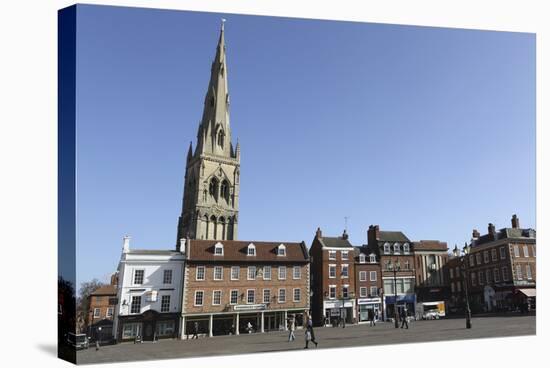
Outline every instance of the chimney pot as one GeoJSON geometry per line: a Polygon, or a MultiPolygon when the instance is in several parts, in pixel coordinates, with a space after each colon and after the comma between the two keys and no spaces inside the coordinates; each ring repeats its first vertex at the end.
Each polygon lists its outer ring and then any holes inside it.
{"type": "Polygon", "coordinates": [[[342,235],[342,237],[345,241],[346,240],[348,239],[348,235],[345,229],[342,235]]]}
{"type": "Polygon", "coordinates": [[[511,221],[512,225],[512,228],[520,228],[519,218],[518,218],[516,214],[515,213],[512,217],[511,221]]]}
{"type": "Polygon", "coordinates": [[[319,226],[316,232],[316,237],[318,238],[322,238],[322,232],[320,228],[319,226]]]}

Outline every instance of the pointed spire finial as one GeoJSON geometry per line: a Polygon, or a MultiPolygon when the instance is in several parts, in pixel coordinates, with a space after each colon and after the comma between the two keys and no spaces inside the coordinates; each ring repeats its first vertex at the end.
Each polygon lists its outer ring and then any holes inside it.
{"type": "Polygon", "coordinates": [[[226,19],[225,18],[221,18],[221,31],[224,31],[224,24],[226,21],[226,19]]]}

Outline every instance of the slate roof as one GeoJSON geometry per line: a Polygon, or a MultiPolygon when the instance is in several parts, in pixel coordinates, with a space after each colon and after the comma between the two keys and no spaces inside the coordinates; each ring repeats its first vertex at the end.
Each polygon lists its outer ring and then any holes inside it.
{"type": "Polygon", "coordinates": [[[116,286],[112,285],[105,285],[100,287],[91,293],[90,295],[111,295],[115,296],[117,293],[116,286]]]}
{"type": "Polygon", "coordinates": [[[411,242],[403,232],[399,231],[379,231],[378,242],[411,242]]]}
{"type": "Polygon", "coordinates": [[[323,236],[323,237],[319,239],[324,247],[347,248],[351,248],[353,247],[349,240],[341,237],[327,237],[323,236]]]}
{"type": "Polygon", "coordinates": [[[304,242],[300,243],[292,242],[274,242],[252,241],[218,240],[189,240],[187,259],[189,262],[198,261],[218,261],[241,262],[253,262],[251,263],[264,262],[280,263],[289,262],[309,262],[309,257],[308,252],[304,242]],[[218,242],[223,244],[223,255],[214,255],[215,246],[218,242]],[[248,245],[252,243],[256,248],[256,256],[247,256],[248,245]],[[277,256],[277,250],[281,243],[286,247],[286,256],[277,256]]]}
{"type": "Polygon", "coordinates": [[[475,246],[484,244],[489,243],[493,241],[504,239],[530,239],[528,238],[535,239],[536,237],[536,231],[533,229],[508,228],[503,228],[495,233],[496,238],[492,238],[491,234],[486,234],[479,237],[475,242],[475,246]]]}

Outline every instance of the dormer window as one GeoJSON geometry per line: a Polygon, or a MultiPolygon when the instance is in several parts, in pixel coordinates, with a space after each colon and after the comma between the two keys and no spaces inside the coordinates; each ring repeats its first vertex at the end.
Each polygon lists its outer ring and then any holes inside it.
{"type": "Polygon", "coordinates": [[[385,243],[384,246],[384,254],[390,254],[390,245],[389,243],[385,243]]]}
{"type": "Polygon", "coordinates": [[[248,245],[247,251],[247,255],[250,256],[256,256],[256,250],[255,245],[251,243],[251,244],[248,245]]]}
{"type": "Polygon", "coordinates": [[[403,253],[405,254],[409,254],[410,248],[409,244],[407,243],[406,242],[403,246],[403,253]]]}
{"type": "Polygon", "coordinates": [[[394,254],[399,254],[400,252],[400,248],[398,243],[395,243],[393,246],[394,254]]]}
{"type": "Polygon", "coordinates": [[[224,252],[223,251],[223,244],[219,243],[215,244],[215,249],[214,254],[217,255],[223,256],[224,252]]]}
{"type": "Polygon", "coordinates": [[[369,257],[369,262],[372,263],[376,263],[376,255],[374,254],[370,254],[369,257]]]}
{"type": "Polygon", "coordinates": [[[360,263],[364,263],[366,262],[366,258],[365,254],[361,253],[359,256],[359,261],[360,263]]]}
{"type": "Polygon", "coordinates": [[[286,248],[284,244],[280,244],[277,249],[277,255],[280,256],[286,256],[286,248]]]}

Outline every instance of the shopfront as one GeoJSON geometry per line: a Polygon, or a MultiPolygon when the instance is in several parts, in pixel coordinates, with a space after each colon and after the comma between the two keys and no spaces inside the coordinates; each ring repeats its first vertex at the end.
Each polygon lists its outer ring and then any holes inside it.
{"type": "Polygon", "coordinates": [[[190,338],[196,329],[198,335],[207,336],[232,335],[286,330],[290,319],[294,319],[295,327],[298,329],[303,327],[305,323],[305,319],[307,315],[305,309],[267,310],[265,304],[258,304],[254,305],[239,305],[233,307],[233,312],[227,313],[192,315],[184,315],[184,326],[182,338],[190,338]]]}
{"type": "Polygon", "coordinates": [[[118,331],[117,341],[123,341],[134,340],[151,341],[164,338],[174,338],[178,336],[178,325],[179,315],[176,313],[159,313],[153,310],[149,310],[139,315],[121,316],[119,318],[121,328],[118,331]]]}
{"type": "Polygon", "coordinates": [[[343,304],[341,300],[331,301],[324,301],[324,308],[325,322],[329,324],[333,324],[337,323],[343,319],[347,323],[354,323],[356,318],[355,307],[355,299],[347,300],[343,304]]]}
{"type": "Polygon", "coordinates": [[[416,294],[402,294],[397,296],[397,304],[395,295],[385,296],[384,300],[385,320],[389,320],[394,318],[396,311],[398,316],[404,308],[408,316],[415,316],[416,294]]]}
{"type": "Polygon", "coordinates": [[[371,316],[372,316],[376,322],[378,319],[382,318],[381,307],[381,298],[363,298],[357,299],[358,311],[358,318],[359,322],[364,322],[369,321],[371,316]]]}

